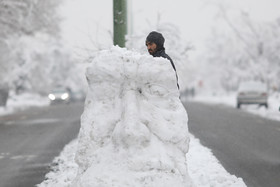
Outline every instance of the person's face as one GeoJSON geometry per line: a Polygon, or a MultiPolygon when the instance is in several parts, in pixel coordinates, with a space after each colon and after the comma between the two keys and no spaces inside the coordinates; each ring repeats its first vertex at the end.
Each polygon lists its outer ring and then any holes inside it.
{"type": "Polygon", "coordinates": [[[150,54],[153,55],[156,51],[157,45],[153,42],[146,42],[147,49],[150,54]]]}

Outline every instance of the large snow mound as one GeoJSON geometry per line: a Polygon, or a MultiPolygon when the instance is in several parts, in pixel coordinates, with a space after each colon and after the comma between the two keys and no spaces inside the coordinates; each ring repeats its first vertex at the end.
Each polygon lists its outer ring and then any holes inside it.
{"type": "Polygon", "coordinates": [[[86,74],[89,87],[86,101],[84,111],[81,118],[81,127],[78,139],[78,146],[75,159],[79,167],[76,178],[71,186],[82,186],[101,187],[114,186],[118,187],[133,186],[149,187],[192,186],[187,170],[186,155],[189,145],[188,122],[188,116],[179,98],[179,93],[175,73],[169,61],[162,58],[155,58],[116,47],[112,47],[111,49],[100,52],[87,70],[86,74]]]}

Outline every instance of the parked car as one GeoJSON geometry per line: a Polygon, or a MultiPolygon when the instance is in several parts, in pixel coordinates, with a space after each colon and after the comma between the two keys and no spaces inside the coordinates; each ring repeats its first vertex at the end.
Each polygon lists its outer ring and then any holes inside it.
{"type": "Polygon", "coordinates": [[[63,103],[67,103],[67,105],[70,101],[71,97],[70,93],[67,89],[61,88],[57,88],[55,89],[50,93],[49,93],[48,97],[50,100],[50,104],[63,103]]]}
{"type": "Polygon", "coordinates": [[[237,108],[239,108],[244,104],[257,104],[265,106],[267,109],[268,105],[268,101],[267,103],[268,97],[268,90],[266,84],[265,84],[261,82],[249,81],[251,82],[245,82],[241,83],[238,89],[237,98],[237,108]]]}

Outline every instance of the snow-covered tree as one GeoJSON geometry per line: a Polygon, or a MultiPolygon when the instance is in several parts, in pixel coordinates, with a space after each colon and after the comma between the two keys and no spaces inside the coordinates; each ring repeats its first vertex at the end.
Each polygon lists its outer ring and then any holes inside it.
{"type": "Polygon", "coordinates": [[[41,31],[50,33],[54,35],[59,29],[58,25],[59,19],[56,13],[56,9],[60,2],[53,0],[47,0],[49,1],[41,0],[1,0],[0,3],[0,38],[6,38],[11,35],[23,35],[21,34],[31,35],[36,32],[41,31]]]}
{"type": "Polygon", "coordinates": [[[59,41],[59,27],[60,19],[55,9],[59,6],[59,1],[53,0],[43,1],[45,0],[28,0],[24,1],[20,0],[1,0],[0,3],[0,54],[0,82],[4,82],[8,83],[11,90],[17,93],[21,91],[33,91],[39,93],[46,93],[54,86],[58,84],[62,85],[67,80],[69,76],[68,74],[75,65],[68,52],[64,48],[59,41]]]}
{"type": "Polygon", "coordinates": [[[228,15],[228,12],[226,8],[220,4],[219,7],[219,23],[223,22],[226,27],[220,28],[219,27],[213,28],[213,31],[207,43],[207,50],[202,54],[206,54],[204,60],[210,72],[218,74],[215,81],[219,83],[222,88],[228,91],[235,90],[239,83],[244,80],[258,80],[266,83],[271,87],[276,87],[280,86],[278,78],[280,73],[280,69],[279,64],[280,60],[278,50],[279,52],[280,40],[280,25],[278,21],[267,23],[253,20],[247,12],[240,11],[238,17],[234,19],[228,15]]]}
{"type": "Polygon", "coordinates": [[[54,88],[57,87],[68,87],[73,90],[78,89],[84,89],[86,81],[84,76],[85,70],[81,68],[85,66],[76,63],[71,56],[66,48],[54,38],[49,37],[47,34],[39,34],[39,33],[34,36],[28,36],[22,37],[18,40],[12,43],[15,50],[12,51],[10,60],[14,62],[10,69],[9,80],[10,89],[16,93],[27,92],[35,92],[41,94],[46,94],[54,88]]]}

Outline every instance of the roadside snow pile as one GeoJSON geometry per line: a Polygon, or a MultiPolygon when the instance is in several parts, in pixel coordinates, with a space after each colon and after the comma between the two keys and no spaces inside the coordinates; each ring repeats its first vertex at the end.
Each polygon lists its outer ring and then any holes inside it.
{"type": "MultiPolygon", "coordinates": [[[[268,119],[276,120],[280,121],[280,115],[279,108],[280,104],[279,99],[280,95],[278,94],[271,94],[268,99],[268,108],[263,107],[265,106],[253,105],[242,105],[240,109],[244,111],[258,115],[268,119]]],[[[197,102],[201,102],[210,104],[214,104],[225,105],[230,106],[236,108],[236,93],[231,93],[233,94],[228,94],[212,96],[208,95],[199,95],[191,99],[193,101],[197,102]]]]}
{"type": "Polygon", "coordinates": [[[112,47],[111,50],[102,51],[94,60],[86,73],[89,86],[84,112],[81,121],[81,126],[77,151],[75,159],[79,167],[76,178],[72,186],[146,186],[167,187],[174,186],[178,187],[183,186],[193,186],[187,171],[186,159],[185,156],[188,150],[189,141],[188,126],[187,127],[188,119],[187,114],[179,98],[179,92],[177,88],[175,73],[169,61],[162,58],[154,58],[150,56],[140,54],[116,47],[112,47]]]}
{"type": "MultiPolygon", "coordinates": [[[[208,148],[202,146],[197,138],[192,135],[190,137],[189,151],[187,155],[188,167],[190,176],[195,186],[200,187],[246,187],[246,186],[242,179],[228,173],[222,166],[216,158],[208,148]]],[[[46,175],[46,179],[42,183],[37,186],[39,187],[68,187],[73,181],[75,177],[78,170],[78,166],[75,161],[75,153],[77,149],[78,140],[76,139],[67,144],[59,156],[54,159],[53,164],[51,168],[51,172],[46,175]]]]}
{"type": "Polygon", "coordinates": [[[0,107],[0,115],[6,115],[12,113],[16,111],[23,110],[30,107],[38,107],[45,106],[49,105],[49,100],[47,97],[43,97],[37,94],[33,93],[26,93],[19,95],[11,94],[7,102],[7,106],[5,107],[0,107]]]}
{"type": "Polygon", "coordinates": [[[190,138],[190,148],[188,154],[187,153],[188,168],[190,176],[193,180],[193,183],[198,187],[247,187],[242,178],[238,178],[234,175],[229,174],[223,167],[212,153],[210,149],[201,145],[198,139],[191,135],[190,138]]]}

